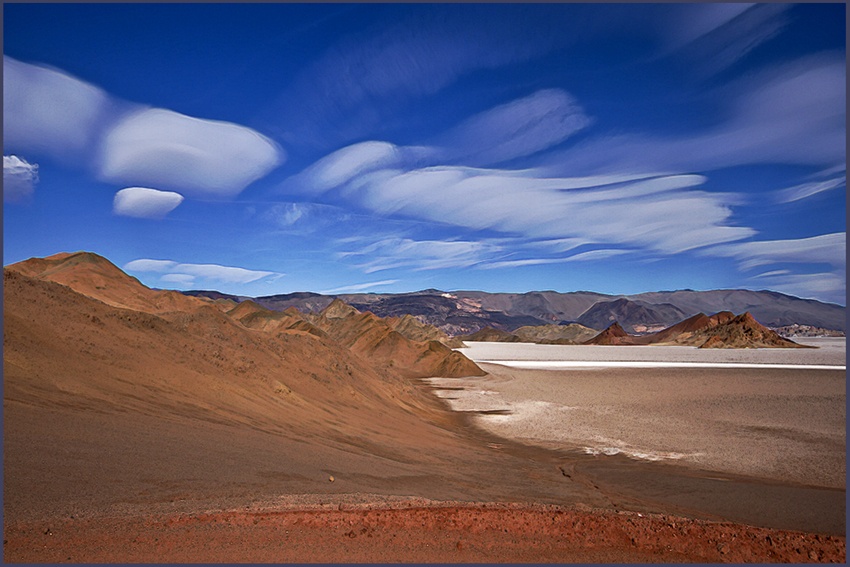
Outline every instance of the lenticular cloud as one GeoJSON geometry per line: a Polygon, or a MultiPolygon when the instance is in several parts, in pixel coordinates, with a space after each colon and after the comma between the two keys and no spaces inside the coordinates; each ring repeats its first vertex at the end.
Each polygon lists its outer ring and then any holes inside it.
{"type": "Polygon", "coordinates": [[[285,153],[277,144],[252,129],[232,123],[194,118],[165,109],[153,108],[117,99],[99,88],[59,70],[29,64],[4,56],[4,144],[8,150],[49,156],[64,163],[89,168],[102,180],[122,185],[152,186],[197,196],[231,197],[241,192],[246,186],[267,174],[285,161],[285,153]]]}
{"type": "Polygon", "coordinates": [[[114,182],[126,182],[164,186],[195,194],[227,197],[236,195],[252,182],[263,176],[282,161],[282,153],[274,143],[251,129],[230,123],[198,119],[163,109],[144,109],[130,115],[118,122],[104,138],[100,174],[103,179],[114,182]]]}
{"type": "Polygon", "coordinates": [[[181,204],[184,199],[179,193],[164,191],[141,187],[131,187],[120,190],[116,193],[113,204],[113,212],[119,215],[143,218],[162,218],[181,204]]]}

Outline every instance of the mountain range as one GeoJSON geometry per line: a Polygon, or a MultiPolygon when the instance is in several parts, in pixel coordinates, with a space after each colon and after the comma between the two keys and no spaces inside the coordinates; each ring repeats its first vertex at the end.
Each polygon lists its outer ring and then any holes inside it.
{"type": "MultiPolygon", "coordinates": [[[[628,333],[649,333],[663,329],[700,313],[714,314],[723,311],[738,313],[748,312],[760,323],[770,328],[801,326],[844,332],[846,328],[846,307],[802,298],[771,291],[731,290],[696,291],[692,290],[666,291],[616,296],[584,291],[569,292],[541,291],[522,293],[491,293],[479,291],[444,291],[429,289],[423,291],[395,294],[356,294],[324,295],[306,292],[250,298],[270,310],[283,310],[291,306],[308,313],[321,311],[337,298],[362,311],[369,311],[381,317],[399,317],[409,315],[438,328],[449,336],[468,335],[489,327],[509,332],[528,326],[579,324],[600,331],[617,321],[628,333]]],[[[248,298],[223,294],[213,291],[186,291],[187,295],[243,301],[248,298]]]]}

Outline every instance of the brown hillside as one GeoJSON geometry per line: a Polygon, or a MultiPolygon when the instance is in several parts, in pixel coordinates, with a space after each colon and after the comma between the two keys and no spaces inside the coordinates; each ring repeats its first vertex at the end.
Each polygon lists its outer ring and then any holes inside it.
{"type": "MultiPolygon", "coordinates": [[[[141,506],[145,513],[240,505],[289,493],[350,493],[421,494],[435,498],[494,498],[503,493],[490,487],[538,498],[577,490],[554,478],[534,488],[525,475],[528,462],[497,453],[445,429],[452,417],[432,394],[392,371],[384,370],[329,338],[248,329],[212,306],[164,317],[107,305],[57,283],[30,278],[14,270],[4,270],[4,516],[7,524],[29,518],[81,516],[84,512],[129,513],[141,506]]],[[[468,361],[437,343],[428,343],[411,355],[446,373],[466,372],[468,361]]]]}
{"type": "Polygon", "coordinates": [[[297,309],[290,308],[282,312],[269,310],[250,300],[246,300],[237,305],[234,309],[227,312],[228,316],[239,321],[243,325],[249,328],[272,332],[276,331],[287,332],[301,332],[322,337],[327,336],[325,332],[319,329],[305,320],[297,309]]]}
{"type": "Polygon", "coordinates": [[[387,368],[392,368],[406,377],[421,377],[442,376],[447,377],[480,376],[486,374],[476,364],[462,355],[435,341],[412,341],[396,331],[384,320],[369,312],[361,313],[337,299],[318,315],[309,317],[311,323],[324,331],[332,338],[362,357],[387,368]]]}
{"type": "Polygon", "coordinates": [[[683,344],[690,340],[696,333],[703,332],[707,330],[730,321],[735,317],[733,313],[727,311],[723,311],[710,316],[710,317],[702,313],[695,315],[661,331],[643,336],[635,340],[641,344],[658,344],[662,343],[683,344]]]}
{"type": "Polygon", "coordinates": [[[196,309],[202,306],[219,305],[205,298],[190,297],[176,291],[160,290],[151,290],[107,260],[99,255],[87,252],[61,253],[44,258],[34,258],[10,265],[6,269],[37,279],[55,282],[69,287],[77,292],[116,307],[121,307],[149,313],[163,313],[173,311],[184,311],[196,309]]]}
{"type": "Polygon", "coordinates": [[[775,332],[758,323],[748,311],[738,316],[728,311],[723,311],[709,317],[702,312],[659,332],[634,338],[637,344],[673,344],[695,346],[702,348],[797,348],[803,346],[782,337],[775,332]]]}
{"type": "Polygon", "coordinates": [[[686,344],[692,344],[697,345],[701,348],[808,348],[804,346],[782,337],[775,332],[758,323],[748,311],[730,320],[697,332],[686,344]]]}
{"type": "Polygon", "coordinates": [[[454,337],[450,337],[438,328],[423,322],[411,315],[407,314],[401,317],[389,317],[385,319],[392,329],[398,332],[410,340],[419,341],[429,341],[434,340],[450,348],[461,348],[464,346],[461,340],[454,337]]]}

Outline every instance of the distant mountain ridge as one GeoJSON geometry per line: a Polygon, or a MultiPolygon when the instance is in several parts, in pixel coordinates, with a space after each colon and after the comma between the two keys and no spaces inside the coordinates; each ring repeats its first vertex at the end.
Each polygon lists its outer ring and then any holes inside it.
{"type": "MultiPolygon", "coordinates": [[[[601,331],[615,321],[632,333],[646,333],[656,331],[699,313],[748,312],[761,324],[770,328],[805,326],[840,332],[846,331],[846,307],[802,298],[771,291],[731,290],[696,291],[692,290],[665,291],[627,295],[608,295],[585,291],[570,292],[538,291],[523,293],[492,293],[480,291],[443,291],[430,289],[417,292],[397,294],[356,294],[324,295],[305,292],[252,298],[255,302],[269,309],[278,310],[294,307],[304,312],[319,312],[337,298],[361,311],[369,311],[381,317],[399,317],[410,315],[423,322],[434,326],[451,336],[468,335],[488,327],[510,332],[525,326],[577,323],[601,331]]],[[[215,298],[228,298],[239,302],[245,298],[207,291],[190,291],[185,294],[215,298]]]]}

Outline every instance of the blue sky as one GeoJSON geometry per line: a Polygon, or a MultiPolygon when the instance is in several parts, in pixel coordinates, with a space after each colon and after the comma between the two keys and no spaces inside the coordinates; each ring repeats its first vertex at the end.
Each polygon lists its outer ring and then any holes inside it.
{"type": "Polygon", "coordinates": [[[4,4],[4,264],[63,251],[87,250],[102,254],[152,288],[209,289],[254,296],[293,292],[400,292],[431,288],[512,292],[589,290],[614,294],[677,289],[760,288],[846,304],[845,4],[586,4],[492,5],[212,4],[4,4]]]}

